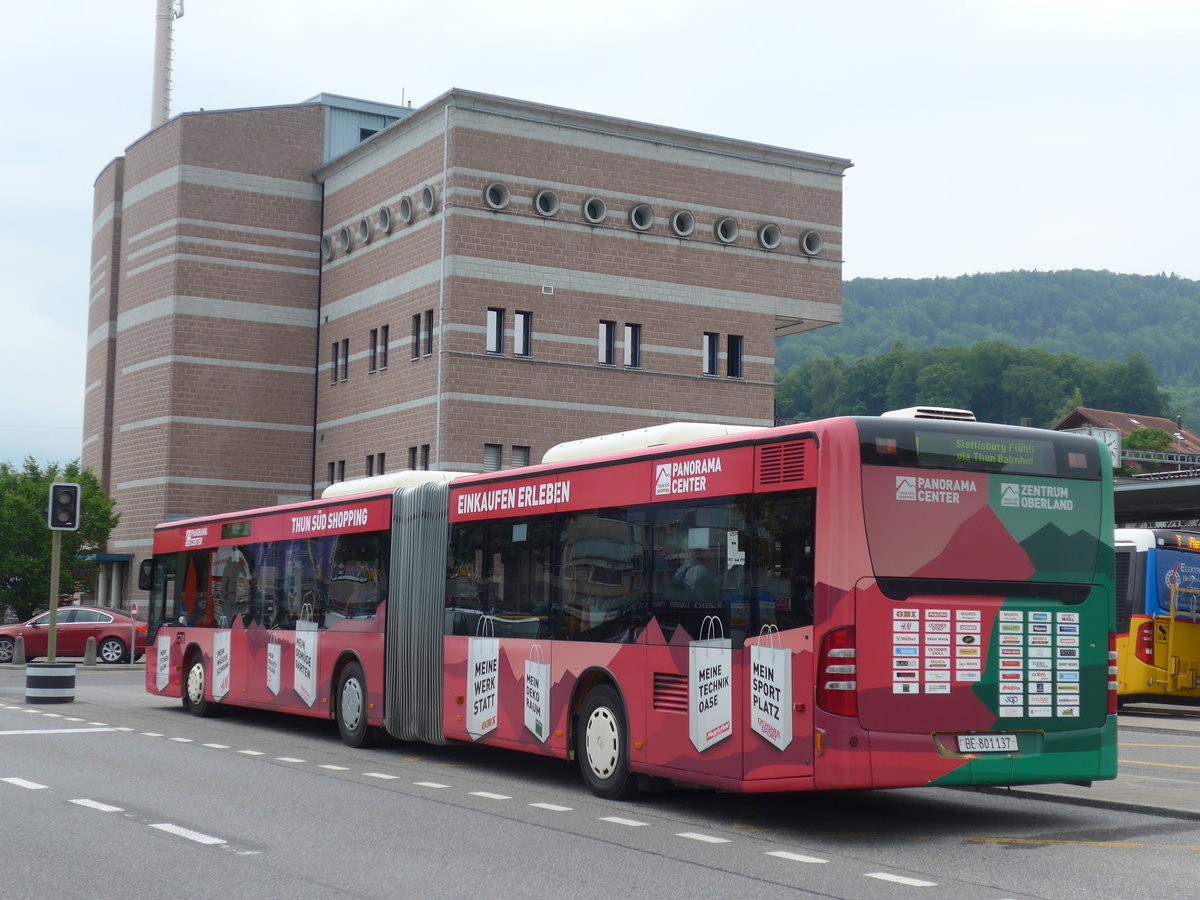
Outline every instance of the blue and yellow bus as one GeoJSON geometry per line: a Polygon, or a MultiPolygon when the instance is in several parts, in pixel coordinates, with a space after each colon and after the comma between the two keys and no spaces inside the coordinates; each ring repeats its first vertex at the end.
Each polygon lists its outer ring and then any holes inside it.
{"type": "Polygon", "coordinates": [[[1120,702],[1146,701],[1171,702],[1200,701],[1200,530],[1135,528],[1115,530],[1116,580],[1116,620],[1118,663],[1118,698],[1120,702]]]}

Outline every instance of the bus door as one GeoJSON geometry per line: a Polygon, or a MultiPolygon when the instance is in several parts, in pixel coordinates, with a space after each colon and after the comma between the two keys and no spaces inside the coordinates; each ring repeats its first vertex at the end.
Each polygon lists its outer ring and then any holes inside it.
{"type": "Polygon", "coordinates": [[[1170,586],[1170,608],[1168,616],[1155,618],[1155,659],[1163,664],[1168,694],[1187,696],[1191,694],[1200,695],[1200,628],[1200,588],[1190,585],[1184,586],[1177,577],[1170,586]]]}

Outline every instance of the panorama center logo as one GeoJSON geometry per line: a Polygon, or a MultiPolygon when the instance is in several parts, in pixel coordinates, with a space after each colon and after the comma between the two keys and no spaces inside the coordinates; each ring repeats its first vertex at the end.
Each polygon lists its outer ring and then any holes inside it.
{"type": "Polygon", "coordinates": [[[916,479],[914,476],[896,475],[896,499],[906,501],[917,501],[917,488],[916,479]]]}
{"type": "Polygon", "coordinates": [[[671,463],[657,464],[655,478],[655,494],[659,496],[664,495],[669,495],[671,492],[671,463]]]}

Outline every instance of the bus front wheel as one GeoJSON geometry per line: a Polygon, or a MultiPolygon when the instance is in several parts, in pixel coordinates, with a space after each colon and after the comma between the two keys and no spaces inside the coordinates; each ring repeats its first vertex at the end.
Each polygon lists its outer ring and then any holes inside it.
{"type": "Polygon", "coordinates": [[[192,658],[187,671],[183,695],[183,705],[196,717],[206,717],[212,714],[214,704],[205,697],[206,689],[205,684],[206,680],[202,655],[197,653],[192,658]]]}
{"type": "Polygon", "coordinates": [[[628,799],[637,793],[637,779],[630,769],[627,724],[622,702],[615,689],[607,685],[601,685],[590,691],[582,708],[577,737],[577,754],[582,775],[589,788],[595,795],[607,799],[628,799]]]}
{"type": "Polygon", "coordinates": [[[351,747],[366,747],[372,742],[373,730],[368,724],[368,710],[365,677],[360,664],[356,662],[349,662],[343,670],[339,682],[336,711],[339,733],[344,743],[351,747]]]}

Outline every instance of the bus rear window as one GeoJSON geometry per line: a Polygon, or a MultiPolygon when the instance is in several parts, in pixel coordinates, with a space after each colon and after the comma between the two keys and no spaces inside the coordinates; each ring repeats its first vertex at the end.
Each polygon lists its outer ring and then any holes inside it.
{"type": "Polygon", "coordinates": [[[950,470],[961,470],[1014,475],[1022,474],[1098,480],[1100,470],[1099,451],[1094,439],[1054,432],[1023,429],[1015,435],[1012,428],[979,424],[966,428],[960,423],[920,420],[903,424],[894,418],[880,421],[860,420],[862,464],[950,470]]]}

